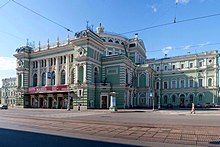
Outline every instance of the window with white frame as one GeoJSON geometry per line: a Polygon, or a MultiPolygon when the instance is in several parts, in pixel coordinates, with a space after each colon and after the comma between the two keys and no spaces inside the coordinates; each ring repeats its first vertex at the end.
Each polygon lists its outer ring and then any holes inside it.
{"type": "Polygon", "coordinates": [[[189,68],[193,68],[193,63],[190,63],[189,66],[189,68]]]}
{"type": "Polygon", "coordinates": [[[194,85],[194,81],[195,80],[191,79],[189,81],[189,86],[191,89],[194,85]]]}
{"type": "Polygon", "coordinates": [[[165,65],[164,68],[165,71],[169,70],[168,69],[167,65],[165,65]]]}
{"type": "Polygon", "coordinates": [[[164,89],[168,89],[168,85],[167,81],[164,81],[163,83],[163,87],[164,89]]]}
{"type": "Polygon", "coordinates": [[[172,70],[175,70],[176,68],[176,66],[174,65],[172,65],[172,70]]]}
{"type": "Polygon", "coordinates": [[[199,67],[202,67],[203,65],[203,61],[200,61],[199,63],[199,67]]]}
{"type": "Polygon", "coordinates": [[[186,80],[182,79],[180,81],[180,88],[184,88],[185,86],[185,81],[186,80]]]}
{"type": "Polygon", "coordinates": [[[184,64],[181,64],[181,69],[184,69],[184,64]]]}
{"type": "Polygon", "coordinates": [[[203,79],[199,79],[199,83],[198,81],[199,84],[199,87],[203,87],[203,79]]]}
{"type": "Polygon", "coordinates": [[[172,82],[171,87],[173,88],[177,88],[176,85],[176,80],[172,80],[171,84],[172,82]]]}
{"type": "Polygon", "coordinates": [[[156,71],[159,71],[160,69],[160,67],[158,65],[156,68],[156,71]]]}

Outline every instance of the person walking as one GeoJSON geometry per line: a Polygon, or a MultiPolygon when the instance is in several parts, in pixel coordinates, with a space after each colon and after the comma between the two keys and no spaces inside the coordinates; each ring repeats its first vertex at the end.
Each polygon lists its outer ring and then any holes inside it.
{"type": "Polygon", "coordinates": [[[194,113],[195,115],[195,107],[194,103],[192,103],[192,107],[191,114],[194,113]]]}

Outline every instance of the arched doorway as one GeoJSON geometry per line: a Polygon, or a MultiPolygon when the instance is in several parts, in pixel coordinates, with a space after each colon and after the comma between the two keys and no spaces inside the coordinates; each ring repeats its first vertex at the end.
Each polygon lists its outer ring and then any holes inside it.
{"type": "Polygon", "coordinates": [[[185,106],[185,96],[186,95],[182,94],[180,96],[180,103],[179,107],[182,108],[186,107],[185,106]]]}

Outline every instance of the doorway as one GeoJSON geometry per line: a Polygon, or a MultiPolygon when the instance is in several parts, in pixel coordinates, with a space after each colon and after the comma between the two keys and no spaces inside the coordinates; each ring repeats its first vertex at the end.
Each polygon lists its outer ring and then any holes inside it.
{"type": "Polygon", "coordinates": [[[180,97],[180,103],[179,107],[184,108],[185,106],[185,95],[181,94],[180,97]]]}
{"type": "Polygon", "coordinates": [[[101,108],[106,109],[107,109],[107,96],[102,96],[101,99],[101,108]]]}

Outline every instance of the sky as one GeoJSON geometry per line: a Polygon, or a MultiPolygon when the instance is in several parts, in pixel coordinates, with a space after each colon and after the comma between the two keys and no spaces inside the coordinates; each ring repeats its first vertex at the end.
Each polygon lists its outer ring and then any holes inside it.
{"type": "Polygon", "coordinates": [[[16,60],[13,56],[15,53],[16,48],[26,45],[27,39],[31,42],[35,42],[35,46],[37,46],[40,40],[41,45],[45,45],[48,39],[54,44],[58,36],[60,40],[66,40],[68,32],[63,27],[70,29],[73,33],[70,32],[70,36],[73,38],[75,32],[85,29],[88,21],[89,26],[94,26],[94,30],[100,23],[105,27],[105,31],[110,32],[118,33],[130,38],[134,37],[134,33],[138,33],[139,38],[144,41],[147,52],[146,51],[147,58],[163,58],[166,53],[168,57],[183,55],[190,53],[198,53],[213,50],[219,50],[220,47],[220,16],[212,17],[179,23],[174,23],[170,25],[137,31],[146,28],[162,24],[174,22],[175,17],[177,22],[188,19],[220,13],[220,0],[64,0],[8,0],[0,0],[0,80],[3,78],[16,76],[16,60]],[[57,24],[51,22],[20,6],[15,2],[17,2],[32,10],[57,23],[57,24]],[[131,31],[132,33],[123,34],[131,31]],[[219,43],[216,45],[212,44],[219,43]]]}

